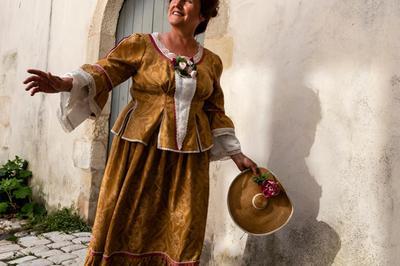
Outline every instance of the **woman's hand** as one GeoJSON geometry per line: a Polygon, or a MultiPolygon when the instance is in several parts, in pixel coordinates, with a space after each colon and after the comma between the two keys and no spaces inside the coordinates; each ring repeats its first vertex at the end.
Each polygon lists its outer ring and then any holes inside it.
{"type": "Polygon", "coordinates": [[[63,91],[70,91],[72,87],[72,78],[67,77],[63,78],[53,75],[49,72],[44,72],[40,70],[34,69],[28,69],[27,72],[34,75],[29,76],[23,83],[29,85],[25,88],[26,92],[30,90],[31,96],[35,95],[38,92],[51,93],[55,93],[63,91]]]}
{"type": "Polygon", "coordinates": [[[254,162],[249,158],[242,153],[238,153],[230,156],[240,170],[242,171],[250,168],[255,175],[259,175],[259,169],[257,168],[257,164],[254,162]]]}

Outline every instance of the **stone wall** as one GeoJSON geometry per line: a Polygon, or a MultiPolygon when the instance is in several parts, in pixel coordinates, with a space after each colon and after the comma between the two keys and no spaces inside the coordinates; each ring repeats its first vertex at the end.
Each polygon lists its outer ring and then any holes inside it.
{"type": "Polygon", "coordinates": [[[50,209],[74,205],[85,218],[89,216],[89,199],[91,194],[94,171],[100,171],[104,168],[106,145],[92,145],[96,137],[95,124],[91,121],[87,122],[69,135],[61,129],[56,117],[59,95],[48,95],[38,94],[32,97],[24,91],[24,86],[21,82],[27,77],[26,68],[37,68],[57,74],[61,74],[76,68],[88,60],[87,50],[89,46],[88,39],[90,27],[96,6],[96,0],[85,1],[75,0],[23,0],[19,1],[5,0],[0,3],[0,132],[0,161],[3,162],[18,155],[28,160],[34,175],[32,181],[35,196],[44,201],[50,209]]]}
{"type": "Polygon", "coordinates": [[[223,13],[211,26],[206,39],[206,46],[220,53],[225,63],[222,84],[225,94],[227,111],[233,119],[244,151],[260,165],[268,167],[279,176],[295,206],[294,216],[285,228],[271,236],[259,237],[245,235],[232,223],[227,210],[225,199],[230,182],[238,172],[230,161],[215,164],[213,168],[209,220],[204,259],[213,265],[396,265],[400,260],[400,231],[396,226],[400,220],[400,181],[399,177],[400,131],[396,117],[400,109],[399,95],[400,33],[397,26],[400,22],[400,10],[398,1],[317,1],[285,0],[259,1],[255,0],[239,1],[225,0],[223,13]]]}

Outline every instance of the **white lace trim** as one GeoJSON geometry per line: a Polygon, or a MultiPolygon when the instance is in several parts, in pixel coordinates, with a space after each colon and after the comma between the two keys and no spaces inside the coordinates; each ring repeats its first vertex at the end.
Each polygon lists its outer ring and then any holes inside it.
{"type": "MultiPolygon", "coordinates": [[[[172,60],[177,57],[177,55],[164,46],[164,44],[160,41],[158,32],[155,32],[151,33],[151,37],[152,37],[157,47],[165,56],[171,60],[172,60]]],[[[193,60],[196,65],[202,58],[204,50],[203,46],[199,43],[198,44],[198,49],[197,53],[193,56],[193,60]]],[[[189,57],[183,56],[184,57],[188,58],[189,57]]]]}
{"type": "Polygon", "coordinates": [[[212,130],[213,136],[213,141],[214,145],[210,151],[210,160],[212,161],[229,159],[231,155],[237,154],[241,152],[241,148],[240,143],[235,134],[233,128],[220,128],[212,130]]]}
{"type": "Polygon", "coordinates": [[[96,92],[95,82],[90,74],[81,69],[77,69],[77,70],[64,74],[64,77],[71,77],[73,80],[73,86],[70,92],[60,92],[60,103],[59,108],[57,111],[57,116],[61,125],[66,132],[70,132],[93,114],[97,117],[101,114],[101,108],[99,107],[94,99],[96,92]]]}

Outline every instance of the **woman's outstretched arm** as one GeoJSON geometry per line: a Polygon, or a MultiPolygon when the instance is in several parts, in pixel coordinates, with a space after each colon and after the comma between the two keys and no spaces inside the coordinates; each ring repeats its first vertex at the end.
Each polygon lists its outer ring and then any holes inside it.
{"type": "Polygon", "coordinates": [[[58,76],[53,75],[49,72],[44,72],[40,70],[36,69],[28,69],[27,72],[32,74],[22,83],[27,84],[26,91],[30,91],[31,96],[35,96],[34,95],[39,92],[48,93],[57,93],[63,91],[69,91],[72,89],[73,81],[72,77],[64,77],[62,78],[58,76]]]}

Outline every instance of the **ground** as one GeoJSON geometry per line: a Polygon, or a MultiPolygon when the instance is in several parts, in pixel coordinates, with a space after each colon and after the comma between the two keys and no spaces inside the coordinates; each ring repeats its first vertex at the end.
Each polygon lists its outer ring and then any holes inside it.
{"type": "Polygon", "coordinates": [[[27,232],[22,230],[21,224],[24,221],[16,220],[4,220],[0,219],[0,266],[10,265],[33,266],[62,265],[83,265],[87,250],[87,246],[90,240],[91,232],[83,232],[65,233],[57,231],[39,234],[34,232],[27,232]],[[10,238],[13,234],[15,238],[10,238]],[[9,233],[19,231],[16,233],[9,233]]]}

